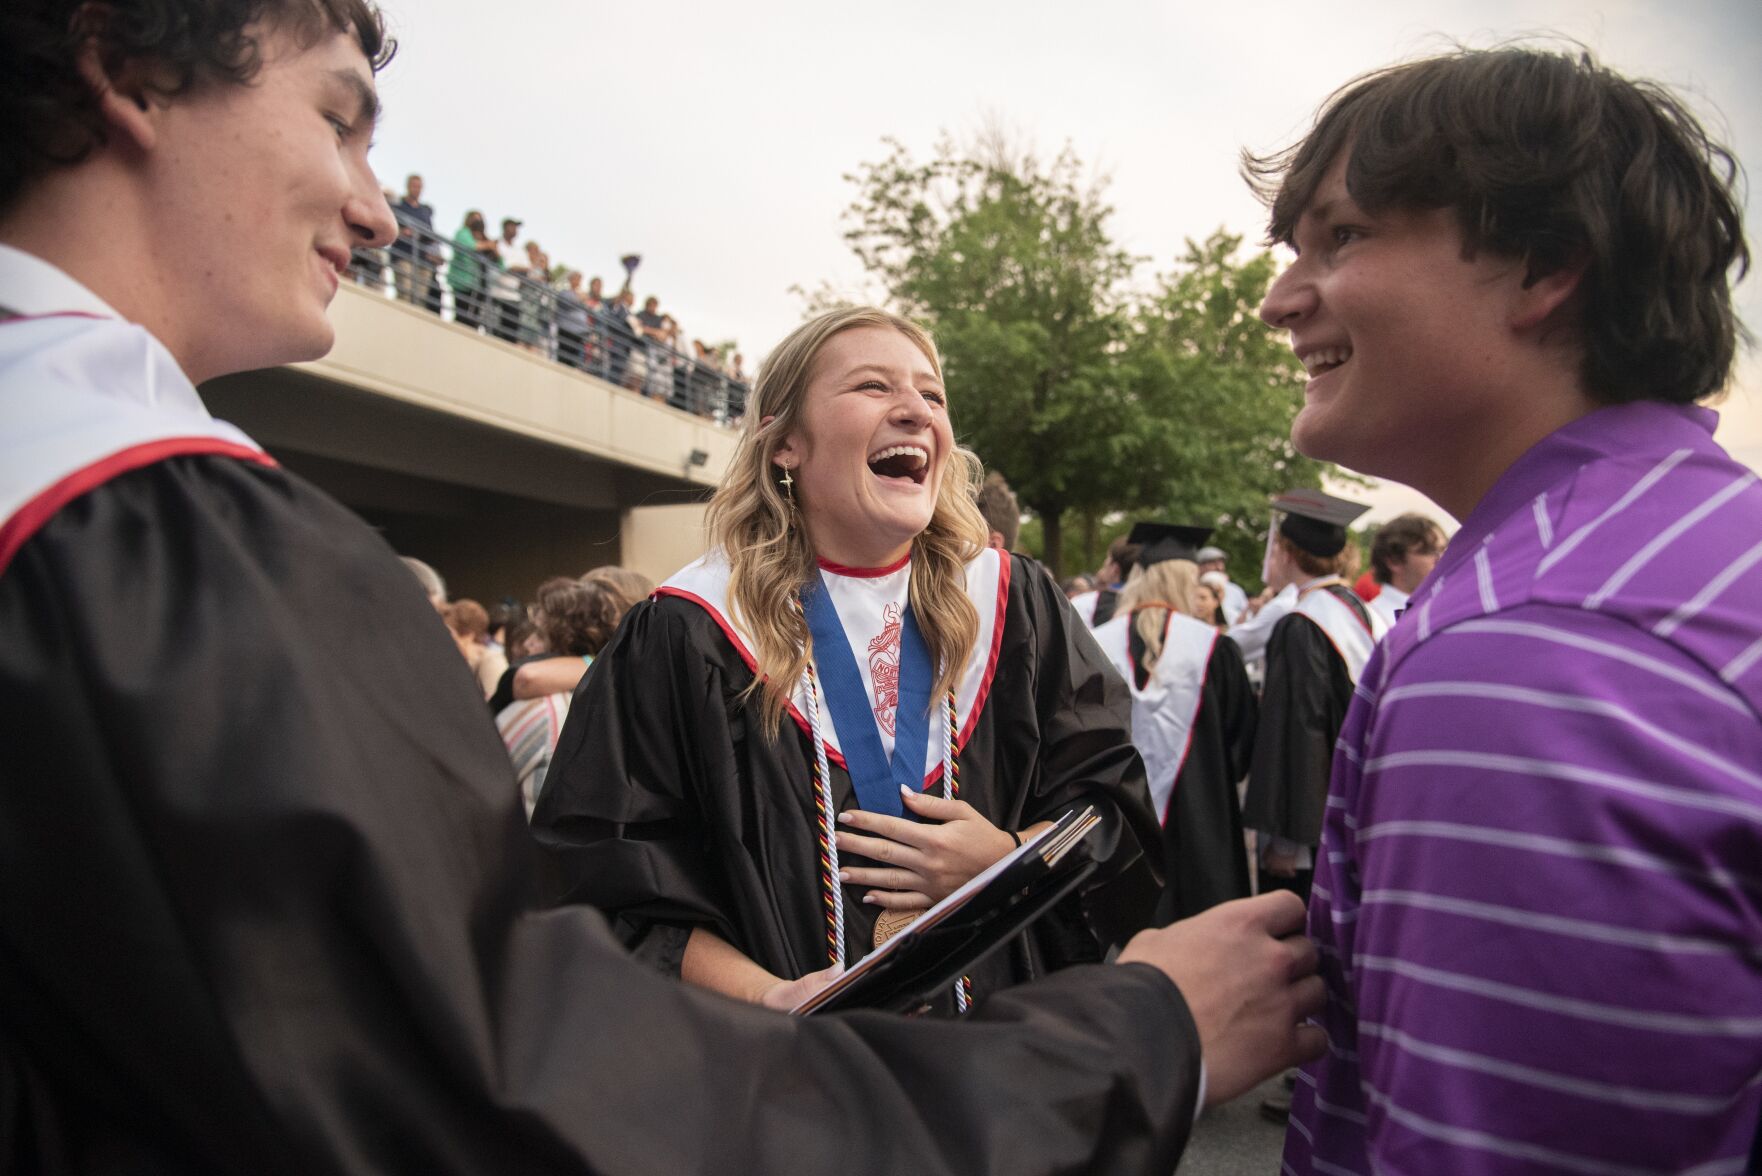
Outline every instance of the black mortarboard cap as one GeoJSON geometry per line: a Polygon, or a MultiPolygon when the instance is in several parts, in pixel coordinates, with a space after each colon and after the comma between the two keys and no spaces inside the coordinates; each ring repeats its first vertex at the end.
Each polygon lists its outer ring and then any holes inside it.
{"type": "Polygon", "coordinates": [[[1370,506],[1335,497],[1313,489],[1297,489],[1275,497],[1271,505],[1284,515],[1278,526],[1280,533],[1301,550],[1322,558],[1335,556],[1346,546],[1348,526],[1368,510],[1370,506]]]}
{"type": "Polygon", "coordinates": [[[1211,537],[1213,528],[1140,521],[1134,525],[1128,537],[1129,542],[1141,546],[1137,566],[1146,568],[1160,562],[1177,559],[1183,559],[1196,562],[1198,549],[1211,537]]]}

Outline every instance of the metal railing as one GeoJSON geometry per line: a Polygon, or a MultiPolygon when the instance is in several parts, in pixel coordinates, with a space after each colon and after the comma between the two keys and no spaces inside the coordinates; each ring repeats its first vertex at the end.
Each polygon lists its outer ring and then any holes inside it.
{"type": "Polygon", "coordinates": [[[354,249],[348,274],[360,285],[428,310],[441,318],[477,330],[684,411],[732,427],[744,416],[749,385],[646,334],[628,315],[608,302],[596,307],[569,291],[515,272],[487,252],[466,251],[448,239],[417,225],[400,222],[401,237],[387,248],[354,249]]]}

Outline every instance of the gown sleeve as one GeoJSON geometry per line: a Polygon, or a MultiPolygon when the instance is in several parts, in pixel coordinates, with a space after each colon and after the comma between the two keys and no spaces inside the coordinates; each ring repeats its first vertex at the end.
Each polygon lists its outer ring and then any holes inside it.
{"type": "Polygon", "coordinates": [[[287,475],[212,458],[179,458],[122,476],[65,508],[27,541],[0,578],[0,838],[0,1117],[7,1165],[34,1171],[426,1172],[663,1173],[1168,1173],[1190,1130],[1199,1045],[1184,1003],[1166,977],[1142,965],[1083,968],[995,996],[960,1025],[869,1013],[796,1020],[670,982],[627,957],[589,907],[540,908],[534,893],[533,851],[508,762],[470,673],[432,609],[380,539],[341,508],[287,475]]]}
{"type": "Polygon", "coordinates": [[[1232,787],[1250,773],[1260,709],[1247,674],[1241,649],[1234,642],[1221,638],[1215,642],[1208,662],[1206,688],[1218,712],[1227,781],[1232,787]]]}
{"type": "Polygon", "coordinates": [[[1040,737],[1037,782],[1026,800],[1020,827],[1056,817],[1079,805],[1094,804],[1105,822],[1086,842],[1100,867],[1077,894],[1043,919],[1037,934],[1050,966],[1101,957],[1105,950],[1152,924],[1163,884],[1160,825],[1150,797],[1143,763],[1131,740],[1129,690],[1041,564],[1018,556],[1011,577],[1022,585],[1033,634],[1034,690],[1040,737]]]}
{"type": "Polygon", "coordinates": [[[1267,666],[1243,819],[1248,827],[1308,846],[1319,843],[1322,813],[1342,710],[1336,697],[1334,664],[1339,658],[1321,628],[1302,614],[1292,613],[1278,620],[1267,645],[1267,666]]]}
{"type": "Polygon", "coordinates": [[[559,902],[588,902],[607,912],[619,937],[641,957],[676,976],[692,926],[708,926],[730,943],[746,948],[729,890],[717,881],[706,818],[699,803],[702,780],[737,778],[733,752],[740,728],[729,711],[726,682],[715,650],[704,647],[688,617],[693,605],[664,600],[636,604],[579,686],[532,822],[533,834],[546,852],[551,888],[559,902]]]}

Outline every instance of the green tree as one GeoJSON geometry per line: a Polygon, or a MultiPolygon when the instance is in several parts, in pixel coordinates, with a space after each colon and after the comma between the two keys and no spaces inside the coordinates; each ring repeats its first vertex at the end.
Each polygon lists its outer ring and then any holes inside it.
{"type": "Polygon", "coordinates": [[[1045,559],[1056,571],[1062,561],[1062,522],[1069,510],[1110,509],[1138,500],[1116,459],[1121,440],[1143,428],[1136,406],[1115,384],[1116,356],[1131,320],[1122,293],[1137,260],[1114,246],[1105,225],[1110,211],[1069,150],[1048,163],[994,149],[984,158],[964,157],[945,142],[929,162],[918,163],[896,142],[887,157],[850,177],[859,187],[846,239],[897,308],[929,324],[938,337],[961,438],[1007,476],[1021,502],[1042,521],[1045,559]]]}
{"type": "Polygon", "coordinates": [[[1048,163],[993,136],[976,150],[961,152],[946,140],[926,163],[914,160],[901,144],[849,177],[859,191],[847,213],[846,239],[892,306],[932,327],[942,351],[958,431],[992,468],[1002,471],[1034,519],[1040,555],[1057,575],[1065,566],[1067,523],[1076,524],[1076,565],[1092,569],[1108,539],[1126,524],[1120,513],[1217,523],[1234,570],[1257,571],[1268,494],[1292,485],[1317,485],[1322,467],[1295,455],[1285,437],[1301,396],[1301,371],[1285,346],[1253,316],[1275,268],[1270,254],[1236,261],[1240,240],[1220,233],[1189,251],[1148,296],[1133,293],[1133,279],[1141,260],[1118,248],[1109,233],[1103,182],[1089,180],[1069,148],[1048,163]]]}
{"type": "Polygon", "coordinates": [[[1277,271],[1274,256],[1265,250],[1241,259],[1241,238],[1218,229],[1203,243],[1188,241],[1185,253],[1159,282],[1155,293],[1136,309],[1133,340],[1122,362],[1125,384],[1147,407],[1154,424],[1141,440],[1148,457],[1169,473],[1156,499],[1164,518],[1216,524],[1215,543],[1229,553],[1232,577],[1248,585],[1257,581],[1268,520],[1268,498],[1292,487],[1318,487],[1332,467],[1297,454],[1289,439],[1290,424],[1302,404],[1305,375],[1281,334],[1268,329],[1255,313],[1277,271]]]}

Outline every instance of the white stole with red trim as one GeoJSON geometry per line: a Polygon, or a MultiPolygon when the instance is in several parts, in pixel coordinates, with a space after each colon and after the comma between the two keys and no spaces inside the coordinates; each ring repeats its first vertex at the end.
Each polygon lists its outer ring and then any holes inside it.
{"type": "MultiPolygon", "coordinates": [[[[902,616],[909,596],[910,560],[891,568],[864,570],[822,567],[821,574],[855,656],[885,750],[891,755],[894,741],[902,616]]],[[[979,634],[955,688],[957,747],[965,745],[983,709],[995,670],[1008,596],[1009,562],[1004,554],[990,547],[966,567],[967,591],[979,615],[979,634]]],[[[656,596],[676,596],[694,602],[708,612],[749,667],[756,667],[755,643],[734,617],[728,595],[730,569],[723,553],[718,548],[673,575],[656,590],[656,596]]],[[[946,736],[945,709],[940,699],[932,716],[924,770],[926,788],[940,779],[946,736]]],[[[844,767],[839,737],[817,675],[815,683],[828,757],[844,767]]],[[[790,715],[804,732],[808,731],[806,687],[798,680],[791,693],[790,715]]]]}
{"type": "Polygon", "coordinates": [[[1357,682],[1377,643],[1387,633],[1387,626],[1382,617],[1369,608],[1356,609],[1335,597],[1327,588],[1332,585],[1346,586],[1338,577],[1326,577],[1302,585],[1296,611],[1314,622],[1327,636],[1347,668],[1351,682],[1357,682]]]}
{"type": "Polygon", "coordinates": [[[1133,614],[1118,615],[1093,631],[1094,638],[1130,688],[1133,696],[1132,741],[1144,761],[1151,794],[1159,818],[1165,825],[1173,787],[1190,749],[1193,723],[1202,698],[1209,660],[1219,634],[1215,627],[1179,613],[1169,613],[1163,649],[1146,685],[1140,688],[1132,662],[1130,637],[1133,614]]]}
{"type": "Polygon", "coordinates": [[[11,319],[0,324],[0,531],[17,527],[26,508],[43,500],[47,492],[86,471],[93,471],[92,486],[105,481],[103,466],[145,446],[162,446],[166,455],[177,452],[247,452],[262,459],[262,450],[238,428],[211,418],[187,377],[166,349],[143,328],[121,320],[81,314],[11,319]]]}

